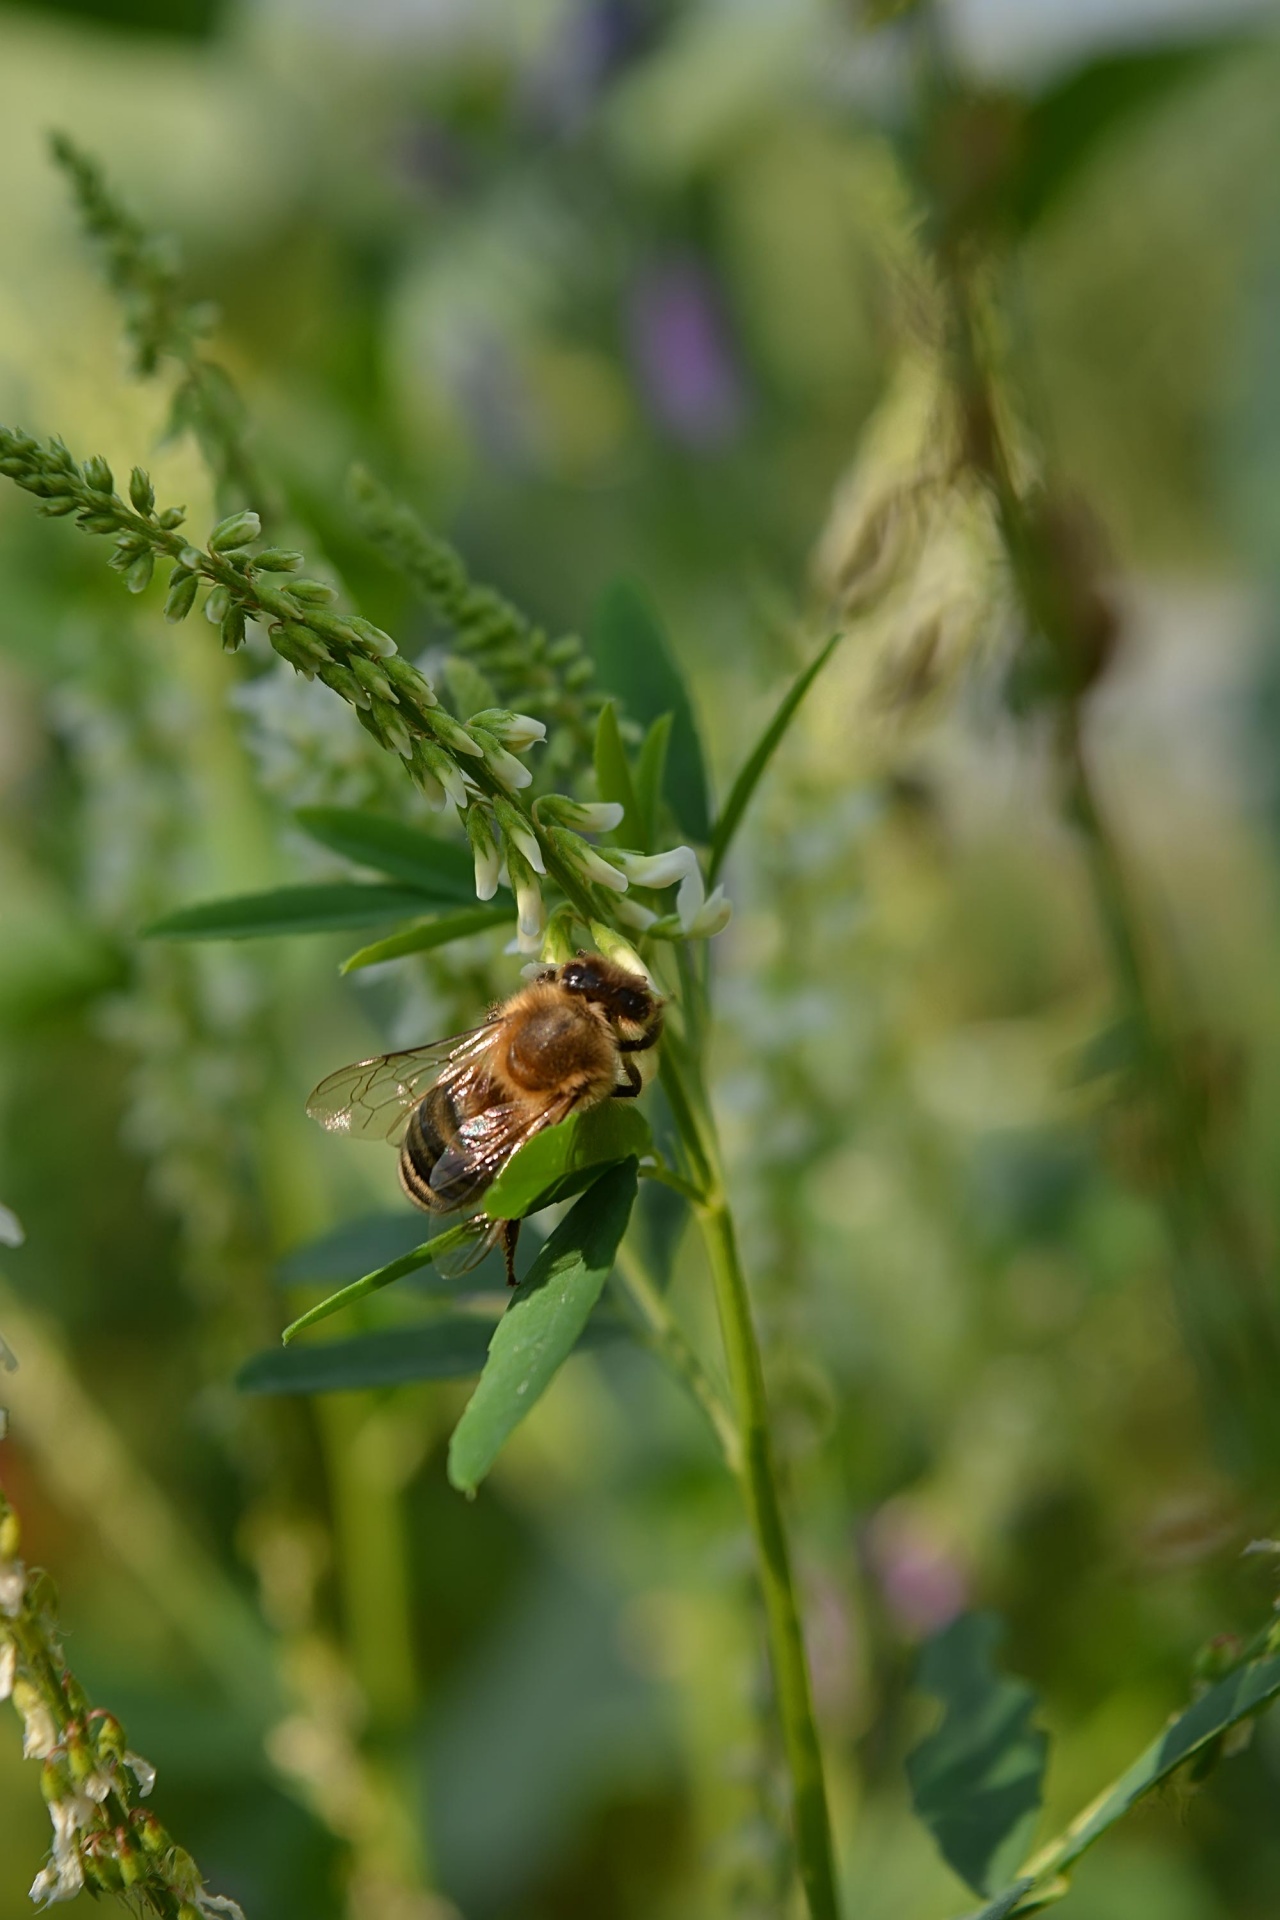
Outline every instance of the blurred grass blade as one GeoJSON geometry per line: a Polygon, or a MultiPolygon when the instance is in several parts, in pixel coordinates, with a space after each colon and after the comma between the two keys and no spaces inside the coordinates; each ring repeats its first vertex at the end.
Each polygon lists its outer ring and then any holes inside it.
{"type": "Polygon", "coordinates": [[[350,860],[388,875],[443,903],[470,903],[475,899],[473,858],[465,846],[435,838],[392,818],[353,808],[320,807],[297,810],[296,819],[310,838],[350,860]]]}
{"type": "Polygon", "coordinates": [[[947,1863],[979,1894],[994,1894],[1005,1890],[1025,1857],[1040,1806],[1048,1748],[1048,1735],[1030,1725],[1038,1701],[1030,1685],[996,1672],[991,1657],[1004,1629],[995,1615],[963,1614],[927,1642],[920,1661],[917,1683],[944,1703],[942,1724],[913,1750],[905,1762],[915,1810],[929,1828],[947,1863]]]}
{"type": "Polygon", "coordinates": [[[180,909],[142,928],[143,937],[174,939],[244,939],[303,934],[352,928],[421,913],[428,902],[421,892],[407,887],[376,883],[338,882],[284,887],[252,895],[232,896],[180,909]]]}
{"type": "Polygon", "coordinates": [[[705,842],[710,836],[708,786],[703,754],[689,693],[667,642],[660,620],[647,596],[633,583],[620,580],[607,589],[595,609],[589,633],[601,688],[617,696],[627,717],[647,726],[667,712],[672,715],[672,728],[662,790],[683,832],[695,841],[705,842]]]}
{"type": "Polygon", "coordinates": [[[616,703],[610,700],[601,708],[594,741],[594,766],[599,799],[623,806],[624,814],[620,827],[612,837],[623,847],[643,847],[643,825],[630,770],[618,725],[616,703]]]}
{"type": "Polygon", "coordinates": [[[709,881],[714,884],[740,822],[763,774],[808,690],[831,656],[842,635],[834,633],[812,662],[794,680],[754,749],[739,772],[715,826],[709,863],[709,881]]]}
{"type": "Polygon", "coordinates": [[[599,1170],[631,1157],[638,1159],[654,1150],[648,1123],[634,1104],[610,1101],[544,1131],[521,1148],[502,1170],[485,1195],[485,1211],[491,1219],[516,1219],[565,1196],[564,1184],[591,1169],[599,1170]]]}
{"type": "Polygon", "coordinates": [[[382,1329],[340,1341],[308,1343],[296,1347],[270,1349],[248,1360],[235,1378],[238,1389],[244,1393],[307,1394],[390,1386],[417,1380],[463,1378],[477,1374],[483,1367],[494,1323],[470,1314],[445,1313],[420,1325],[382,1329]]]}
{"type": "Polygon", "coordinates": [[[451,1439],[448,1460],[449,1481],[462,1492],[473,1493],[489,1471],[510,1434],[538,1400],[580,1337],[609,1275],[636,1196],[638,1167],[632,1158],[602,1174],[550,1236],[494,1332],[485,1369],[451,1439]]]}
{"type": "Polygon", "coordinates": [[[1280,1695],[1280,1652],[1246,1661],[1212,1687],[1182,1713],[1174,1717],[1134,1763],[1059,1836],[1026,1862],[1024,1877],[969,1920],[1004,1920],[1007,1915],[1034,1910],[1061,1897],[1069,1890],[1066,1875],[1083,1854],[1142,1799],[1166,1781],[1173,1772],[1280,1695]],[[1017,1899],[1010,1906],[1008,1897],[1020,1888],[1017,1899]]]}
{"type": "Polygon", "coordinates": [[[641,837],[636,844],[646,853],[657,849],[661,802],[674,715],[668,712],[658,716],[648,728],[636,765],[634,784],[641,825],[641,837]]]}
{"type": "Polygon", "coordinates": [[[331,1295],[286,1327],[282,1336],[282,1344],[288,1345],[299,1333],[372,1293],[435,1261],[442,1254],[451,1250],[473,1235],[474,1231],[469,1222],[464,1222],[401,1255],[331,1295]]]}
{"type": "Polygon", "coordinates": [[[344,974],[400,957],[433,949],[514,920],[514,908],[509,905],[478,905],[422,921],[382,940],[360,949],[342,962],[339,971],[344,974]]]}

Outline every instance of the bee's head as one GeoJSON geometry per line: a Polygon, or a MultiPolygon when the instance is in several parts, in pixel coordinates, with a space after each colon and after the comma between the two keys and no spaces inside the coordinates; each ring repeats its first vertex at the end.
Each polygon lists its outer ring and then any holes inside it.
{"type": "Polygon", "coordinates": [[[654,1004],[653,997],[645,984],[636,977],[594,955],[580,953],[577,958],[564,964],[560,972],[560,981],[565,988],[600,1006],[610,1019],[642,1025],[651,1017],[654,1004]]]}

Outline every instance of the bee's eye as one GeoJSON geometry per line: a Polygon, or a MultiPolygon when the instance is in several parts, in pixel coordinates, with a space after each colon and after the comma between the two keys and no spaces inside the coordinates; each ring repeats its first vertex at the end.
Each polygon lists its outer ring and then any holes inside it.
{"type": "Polygon", "coordinates": [[[628,1020],[639,1021],[645,1017],[646,1005],[644,997],[634,992],[624,991],[619,997],[623,1014],[628,1020]]]}

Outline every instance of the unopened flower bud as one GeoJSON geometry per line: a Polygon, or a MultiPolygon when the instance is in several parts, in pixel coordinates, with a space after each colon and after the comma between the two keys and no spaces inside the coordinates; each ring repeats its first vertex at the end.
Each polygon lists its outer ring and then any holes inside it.
{"type": "Polygon", "coordinates": [[[170,624],[177,624],[186,618],[193,606],[197,589],[197,576],[180,567],[175,567],[171,574],[164,609],[164,617],[170,624]]]}
{"type": "Polygon", "coordinates": [[[541,957],[544,963],[550,965],[561,965],[575,957],[579,943],[574,936],[575,917],[571,908],[562,905],[550,916],[541,949],[541,957]]]}
{"type": "Polygon", "coordinates": [[[15,1619],[22,1609],[26,1588],[26,1570],[23,1561],[6,1556],[0,1563],[0,1615],[15,1619]]]}
{"type": "Polygon", "coordinates": [[[224,553],[248,546],[261,536],[261,520],[256,512],[247,510],[227,517],[214,528],[209,537],[210,551],[217,553],[224,553]]]}
{"type": "Polygon", "coordinates": [[[99,495],[111,496],[114,491],[114,480],[111,468],[105,459],[99,455],[92,455],[86,461],[84,467],[84,476],[86,484],[91,491],[99,495]]]}
{"type": "Polygon", "coordinates": [[[437,738],[451,753],[483,758],[484,750],[480,743],[474,739],[468,731],[442,709],[435,707],[429,712],[428,723],[437,738]]]}
{"type": "Polygon", "coordinates": [[[154,489],[147,473],[138,466],[134,466],[130,475],[129,488],[130,499],[136,511],[145,516],[149,516],[155,507],[154,489]]]}
{"type": "Polygon", "coordinates": [[[298,576],[289,580],[287,590],[290,596],[301,605],[321,607],[331,604],[337,597],[335,589],[327,583],[311,578],[298,576]]]}
{"type": "Polygon", "coordinates": [[[603,833],[615,831],[621,824],[626,810],[619,802],[581,802],[559,794],[542,796],[535,804],[535,812],[540,820],[545,819],[581,833],[603,833]]]}
{"type": "Polygon", "coordinates": [[[254,555],[252,564],[255,569],[276,572],[293,572],[303,564],[305,557],[302,552],[275,547],[269,547],[261,550],[254,555]]]}
{"type": "Polygon", "coordinates": [[[616,965],[638,976],[651,988],[654,984],[651,976],[637,952],[623,936],[604,924],[593,920],[590,924],[590,931],[595,949],[616,965]]]}
{"type": "Polygon", "coordinates": [[[415,740],[415,758],[438,783],[447,799],[462,813],[469,805],[470,795],[462,775],[454,760],[441,748],[432,741],[415,740]]]}
{"type": "MultiPolygon", "coordinates": [[[[15,1559],[20,1543],[20,1521],[14,1508],[7,1506],[0,1508],[0,1562],[15,1559]]],[[[12,1241],[6,1244],[21,1244],[12,1241]]]]}
{"type": "Polygon", "coordinates": [[[148,551],[139,555],[129,566],[125,575],[125,583],[128,591],[135,594],[140,593],[148,587],[152,579],[154,568],[154,554],[148,551]]]}
{"type": "Polygon", "coordinates": [[[13,1639],[8,1634],[0,1634],[0,1702],[7,1700],[12,1694],[16,1674],[17,1648],[13,1639]]]}
{"type": "Polygon", "coordinates": [[[215,585],[206,597],[203,610],[205,619],[212,625],[220,627],[223,619],[230,605],[230,597],[227,588],[223,585],[215,585]]]}

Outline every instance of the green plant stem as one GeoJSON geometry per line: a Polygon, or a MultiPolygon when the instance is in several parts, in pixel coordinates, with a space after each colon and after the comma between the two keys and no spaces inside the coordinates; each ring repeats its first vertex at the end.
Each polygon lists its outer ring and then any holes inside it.
{"type": "Polygon", "coordinates": [[[824,1772],[799,1609],[779,1495],[761,1358],[730,1209],[718,1194],[698,1211],[711,1269],[742,1452],[740,1478],[755,1545],[776,1694],[791,1785],[793,1844],[811,1920],[839,1920],[839,1901],[824,1772]]]}
{"type": "Polygon", "coordinates": [[[742,1443],[734,1418],[632,1244],[625,1241],[618,1251],[615,1270],[642,1323],[649,1343],[681,1380],[712,1426],[728,1469],[737,1476],[743,1472],[742,1443]]]}

